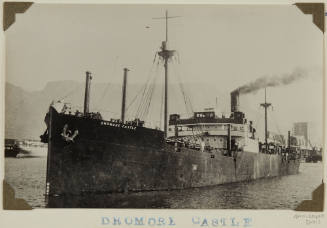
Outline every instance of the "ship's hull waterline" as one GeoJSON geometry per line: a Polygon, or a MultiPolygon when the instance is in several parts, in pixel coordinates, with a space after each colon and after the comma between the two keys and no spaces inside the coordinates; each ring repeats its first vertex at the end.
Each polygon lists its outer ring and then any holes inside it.
{"type": "Polygon", "coordinates": [[[54,108],[50,107],[47,177],[49,195],[136,191],[170,190],[197,187],[209,186],[276,176],[289,175],[298,173],[300,163],[298,159],[294,160],[285,159],[282,155],[245,152],[239,152],[233,157],[224,156],[219,152],[204,152],[184,147],[176,150],[175,146],[165,143],[162,131],[140,127],[131,127],[113,123],[70,115],[58,114],[54,108]],[[66,143],[63,139],[61,134],[65,125],[72,129],[77,129],[79,133],[73,142],[66,143]]]}

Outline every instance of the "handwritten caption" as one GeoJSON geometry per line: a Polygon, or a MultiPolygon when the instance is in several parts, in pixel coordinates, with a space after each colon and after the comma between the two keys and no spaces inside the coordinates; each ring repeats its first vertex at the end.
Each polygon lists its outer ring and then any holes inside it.
{"type": "Polygon", "coordinates": [[[307,225],[317,225],[321,224],[321,220],[324,218],[324,214],[296,214],[292,217],[297,220],[298,220],[307,225]]]}

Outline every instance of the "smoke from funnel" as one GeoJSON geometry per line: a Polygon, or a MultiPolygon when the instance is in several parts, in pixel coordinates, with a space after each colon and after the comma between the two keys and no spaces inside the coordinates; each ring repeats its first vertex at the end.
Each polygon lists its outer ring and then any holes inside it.
{"type": "Polygon", "coordinates": [[[292,73],[280,75],[278,76],[264,76],[259,78],[254,81],[242,86],[235,90],[239,92],[239,94],[243,94],[254,93],[261,89],[262,88],[271,87],[275,87],[284,85],[288,85],[300,79],[307,77],[307,72],[306,70],[297,68],[292,73]]]}

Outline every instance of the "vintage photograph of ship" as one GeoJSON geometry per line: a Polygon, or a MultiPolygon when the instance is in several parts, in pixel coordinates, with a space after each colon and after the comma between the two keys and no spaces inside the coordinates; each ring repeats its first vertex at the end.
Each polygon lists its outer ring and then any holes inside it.
{"type": "Polygon", "coordinates": [[[15,197],[23,199],[33,208],[170,208],[213,209],[285,209],[294,210],[305,200],[311,200],[312,194],[323,182],[323,31],[296,5],[91,5],[41,4],[33,3],[23,14],[16,14],[16,21],[6,29],[5,140],[5,181],[15,192],[15,197]]]}

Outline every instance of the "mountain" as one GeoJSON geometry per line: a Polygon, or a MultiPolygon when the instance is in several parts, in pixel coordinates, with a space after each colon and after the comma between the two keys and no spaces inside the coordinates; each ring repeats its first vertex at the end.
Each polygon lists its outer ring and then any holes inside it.
{"type": "MultiPolygon", "coordinates": [[[[45,87],[40,91],[36,91],[30,92],[12,84],[6,82],[5,91],[5,138],[28,139],[39,139],[39,136],[43,133],[46,128],[44,118],[49,106],[52,101],[62,100],[72,105],[73,109],[83,110],[84,92],[84,83],[73,81],[55,81],[47,83],[45,87]]],[[[144,86],[140,84],[128,85],[127,96],[127,106],[126,119],[132,119],[137,116],[147,120],[148,126],[153,127],[162,126],[162,121],[159,120],[163,118],[162,112],[163,108],[163,89],[162,85],[156,85],[152,96],[151,105],[148,100],[143,97],[144,86]],[[139,107],[141,102],[143,106],[139,107]]],[[[91,86],[90,111],[99,111],[105,119],[116,118],[120,118],[121,106],[121,85],[115,84],[94,83],[91,86]]],[[[194,111],[203,109],[205,107],[214,107],[217,90],[214,85],[193,85],[184,85],[184,94],[189,94],[188,98],[192,100],[192,104],[194,111]]],[[[181,113],[185,115],[191,115],[190,106],[186,109],[185,101],[182,94],[179,84],[174,84],[169,87],[170,92],[169,97],[170,102],[169,107],[170,113],[181,113]]],[[[220,105],[222,105],[221,101],[227,99],[219,99],[220,105]]],[[[225,106],[228,103],[224,102],[225,106]]]]}

